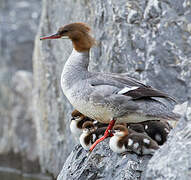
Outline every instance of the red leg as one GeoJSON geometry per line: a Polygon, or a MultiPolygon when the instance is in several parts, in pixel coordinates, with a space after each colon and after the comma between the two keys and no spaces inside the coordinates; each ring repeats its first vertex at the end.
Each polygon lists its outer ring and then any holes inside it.
{"type": "Polygon", "coordinates": [[[111,136],[113,135],[109,132],[113,127],[114,125],[116,120],[112,119],[114,120],[111,120],[104,134],[104,136],[103,136],[94,142],[94,144],[90,147],[89,151],[91,152],[95,147],[97,144],[110,136],[111,136]]]}

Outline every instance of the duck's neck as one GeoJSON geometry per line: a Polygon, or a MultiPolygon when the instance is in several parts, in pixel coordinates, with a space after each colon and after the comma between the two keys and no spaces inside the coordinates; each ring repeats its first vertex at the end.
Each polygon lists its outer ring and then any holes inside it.
{"type": "Polygon", "coordinates": [[[73,50],[69,58],[65,64],[64,69],[65,70],[71,69],[74,70],[74,69],[86,71],[88,70],[89,60],[89,51],[83,52],[79,52],[74,49],[73,50]]]}
{"type": "Polygon", "coordinates": [[[85,79],[88,75],[89,56],[89,51],[83,52],[79,52],[74,49],[73,50],[69,58],[65,64],[62,72],[61,83],[62,83],[62,87],[65,86],[67,86],[64,88],[68,88],[73,84],[81,80],[81,79],[85,79]]]}

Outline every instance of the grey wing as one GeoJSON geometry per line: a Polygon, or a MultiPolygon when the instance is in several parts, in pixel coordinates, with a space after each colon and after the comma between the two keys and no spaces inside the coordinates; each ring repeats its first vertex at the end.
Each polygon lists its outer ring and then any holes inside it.
{"type": "MultiPolygon", "coordinates": [[[[107,85],[94,85],[92,89],[92,93],[90,95],[90,101],[95,104],[98,105],[108,105],[114,108],[116,108],[123,105],[128,104],[128,101],[133,99],[130,97],[119,94],[117,93],[122,89],[115,86],[107,85]]],[[[135,109],[135,103],[130,103],[133,105],[133,109],[135,109]]],[[[136,107],[137,109],[137,106],[136,107]]]]}
{"type": "Polygon", "coordinates": [[[127,74],[117,74],[113,73],[109,74],[105,73],[97,73],[96,76],[96,78],[92,78],[91,82],[92,86],[96,86],[103,85],[113,86],[117,88],[116,93],[131,97],[134,99],[146,98],[151,97],[158,97],[172,100],[172,101],[176,102],[176,100],[172,97],[167,94],[156,89],[150,86],[145,85],[137,80],[133,78],[127,76],[127,74]]]}
{"type": "Polygon", "coordinates": [[[118,117],[124,114],[124,113],[131,112],[131,111],[134,112],[138,110],[139,110],[139,106],[133,101],[132,102],[132,97],[122,95],[116,93],[121,89],[119,88],[114,86],[108,85],[97,85],[92,87],[92,92],[89,97],[90,97],[90,102],[97,106],[106,106],[110,109],[115,111],[119,114],[116,114],[118,117]]]}
{"type": "Polygon", "coordinates": [[[117,113],[116,116],[119,117],[131,112],[144,114],[150,116],[156,116],[164,118],[174,118],[178,118],[171,111],[171,107],[164,103],[152,98],[155,97],[169,98],[161,92],[143,84],[133,80],[134,79],[121,78],[125,80],[122,82],[115,78],[116,75],[114,76],[105,77],[105,74],[101,74],[101,76],[99,75],[95,78],[90,78],[89,83],[92,87],[92,91],[90,95],[90,100],[93,104],[101,106],[107,106],[112,109],[117,113]],[[126,84],[125,82],[126,79],[126,84]]]}
{"type": "Polygon", "coordinates": [[[94,73],[90,80],[92,85],[96,86],[99,85],[111,85],[119,88],[130,87],[128,88],[135,86],[139,87],[140,86],[145,86],[145,85],[138,81],[123,74],[106,73],[94,73]]]}

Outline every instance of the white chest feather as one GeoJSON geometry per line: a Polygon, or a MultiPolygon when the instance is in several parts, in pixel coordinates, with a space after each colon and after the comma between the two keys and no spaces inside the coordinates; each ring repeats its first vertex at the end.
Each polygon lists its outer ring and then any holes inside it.
{"type": "Polygon", "coordinates": [[[124,145],[120,148],[119,146],[118,148],[118,144],[117,146],[119,139],[119,138],[115,136],[114,136],[110,139],[109,143],[109,147],[110,145],[111,150],[117,153],[122,153],[126,151],[127,151],[124,145]]]}
{"type": "Polygon", "coordinates": [[[80,143],[84,149],[89,150],[89,149],[91,146],[92,145],[91,142],[88,144],[86,144],[84,140],[85,140],[85,138],[88,134],[83,132],[80,137],[80,143]]]}
{"type": "Polygon", "coordinates": [[[79,129],[77,126],[77,121],[73,120],[72,120],[70,124],[70,129],[75,138],[79,139],[79,138],[82,133],[82,129],[79,129]]]}
{"type": "Polygon", "coordinates": [[[113,114],[112,113],[108,111],[106,107],[98,106],[96,106],[90,102],[88,102],[82,99],[83,98],[79,99],[78,99],[74,97],[68,97],[68,98],[70,102],[73,106],[76,109],[86,116],[91,118],[100,122],[109,123],[113,116],[113,114]]]}

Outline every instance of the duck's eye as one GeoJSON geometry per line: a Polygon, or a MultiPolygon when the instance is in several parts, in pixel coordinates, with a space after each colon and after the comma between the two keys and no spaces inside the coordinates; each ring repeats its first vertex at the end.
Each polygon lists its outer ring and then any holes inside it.
{"type": "Polygon", "coordinates": [[[90,130],[92,127],[93,126],[90,126],[86,127],[90,130]]]}
{"type": "Polygon", "coordinates": [[[59,33],[62,34],[64,34],[68,32],[68,30],[63,30],[59,33]]]}

